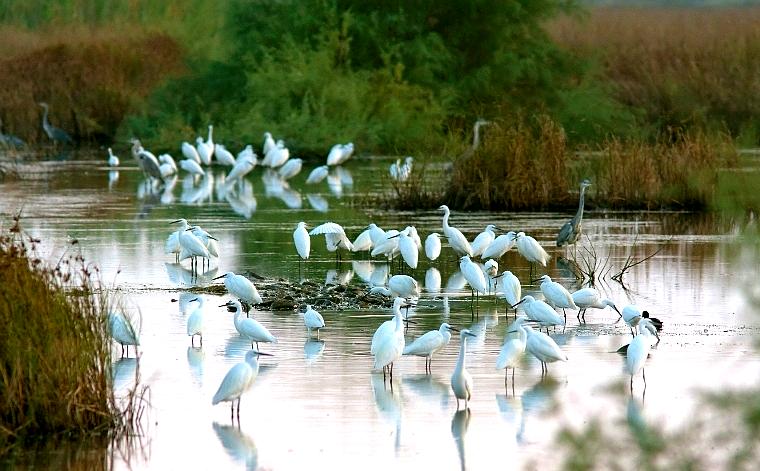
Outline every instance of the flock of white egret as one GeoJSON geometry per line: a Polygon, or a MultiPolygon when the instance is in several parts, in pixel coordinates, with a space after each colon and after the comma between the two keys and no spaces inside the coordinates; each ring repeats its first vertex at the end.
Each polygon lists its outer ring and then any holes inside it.
{"type": "MultiPolygon", "coordinates": [[[[495,369],[505,369],[505,386],[508,379],[508,370],[517,366],[521,356],[527,352],[541,362],[542,376],[548,373],[547,363],[569,360],[567,356],[549,334],[549,328],[564,327],[567,321],[567,309],[575,313],[579,322],[584,322],[587,309],[613,308],[630,328],[635,340],[627,348],[626,366],[633,386],[633,376],[642,371],[649,351],[658,341],[662,323],[632,304],[620,310],[612,300],[602,298],[597,289],[586,287],[572,292],[546,275],[529,280],[530,284],[538,282],[543,300],[530,295],[522,295],[522,284],[516,275],[507,269],[499,275],[498,260],[513,248],[530,263],[546,267],[550,255],[534,238],[524,233],[511,231],[496,237],[497,226],[490,224],[470,242],[460,230],[449,223],[451,212],[447,206],[442,206],[442,235],[459,258],[459,269],[474,295],[501,298],[514,310],[515,320],[507,327],[507,335],[495,362],[495,369]],[[479,257],[484,263],[474,262],[479,257]]],[[[466,409],[474,391],[472,378],[466,368],[466,341],[474,335],[469,329],[458,329],[446,322],[407,344],[405,324],[402,308],[413,305],[422,296],[418,282],[407,274],[395,274],[371,287],[370,293],[393,297],[392,318],[382,323],[374,333],[369,353],[373,356],[373,370],[382,372],[393,384],[393,365],[405,355],[424,356],[426,373],[432,373],[432,357],[449,343],[452,331],[460,333],[460,351],[451,378],[451,388],[458,403],[463,399],[466,409]]],[[[249,315],[263,302],[254,283],[243,275],[228,272],[213,279],[223,279],[227,291],[233,298],[220,306],[232,313],[234,326],[240,336],[250,341],[252,350],[226,374],[213,398],[213,404],[230,401],[233,418],[236,401],[239,416],[240,398],[255,381],[258,370],[259,343],[274,343],[278,340],[265,326],[249,315]]],[[[414,226],[384,230],[373,222],[352,241],[342,226],[331,221],[318,225],[309,231],[307,222],[299,222],[292,234],[295,250],[302,261],[307,261],[311,254],[311,236],[324,235],[328,252],[364,252],[391,262],[398,256],[411,269],[417,268],[423,246],[421,237],[414,226]]],[[[199,258],[203,265],[219,255],[219,241],[200,227],[191,225],[184,218],[173,222],[180,227],[167,238],[165,252],[174,255],[177,262],[188,260],[196,270],[199,258]]],[[[113,337],[124,347],[140,344],[137,334],[124,315],[111,314],[109,321],[113,337]]],[[[199,303],[187,319],[187,333],[194,345],[196,335],[203,344],[204,298],[199,295],[190,301],[199,303]]],[[[325,327],[324,317],[308,304],[302,317],[309,336],[325,327]]],[[[441,235],[432,232],[425,239],[424,254],[432,262],[441,259],[441,235]]],[[[478,299],[474,299],[473,316],[477,311],[478,299]]],[[[580,222],[573,229],[580,231],[580,222]]]]}

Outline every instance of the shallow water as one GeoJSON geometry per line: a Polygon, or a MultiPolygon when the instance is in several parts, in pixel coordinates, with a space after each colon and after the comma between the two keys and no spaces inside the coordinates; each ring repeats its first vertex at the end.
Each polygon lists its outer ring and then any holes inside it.
{"type": "MultiPolygon", "coordinates": [[[[662,340],[646,364],[647,386],[644,401],[642,377],[635,378],[632,400],[617,348],[631,340],[627,328],[612,310],[589,310],[582,325],[569,313],[567,328],[552,334],[571,360],[549,365],[549,377],[542,380],[538,361],[526,357],[515,375],[515,386],[505,390],[503,373],[493,368],[506,328],[503,300],[496,308],[491,297],[481,300],[477,319],[471,315],[469,296],[454,256],[448,247],[435,263],[423,258],[413,275],[425,288],[405,337],[409,340],[445,321],[478,334],[468,345],[467,365],[475,385],[469,413],[458,411],[448,383],[460,345],[457,337],[433,361],[433,375],[425,375],[423,358],[403,358],[394,369],[393,389],[384,384],[382,374],[371,372],[370,338],[390,310],[322,311],[327,325],[317,340],[309,339],[298,312],[257,312],[255,316],[279,338],[277,345],[262,344],[262,350],[275,355],[261,359],[261,371],[252,390],[243,397],[240,424],[232,426],[227,405],[211,406],[211,398],[227,370],[243,357],[249,346],[235,331],[230,314],[219,307],[229,297],[206,295],[203,348],[190,347],[182,303],[173,303],[189,286],[209,284],[212,277],[227,271],[252,271],[267,277],[362,285],[384,280],[389,267],[360,254],[337,263],[320,237],[312,237],[312,259],[300,269],[290,233],[302,219],[313,226],[329,220],[342,224],[352,239],[371,221],[388,228],[415,224],[422,238],[441,227],[438,210],[413,213],[365,209],[355,202],[384,191],[389,160],[351,161],[318,185],[304,184],[312,163],[286,185],[256,168],[241,185],[224,185],[222,168],[197,181],[181,176],[174,185],[152,193],[124,151],[118,177],[89,155],[15,165],[23,179],[0,182],[0,203],[6,228],[11,215],[21,210],[23,228],[43,240],[42,251],[55,259],[76,239],[87,260],[98,263],[105,280],[124,292],[142,321],[139,369],[142,383],[150,386],[150,408],[139,450],[128,457],[102,449],[116,469],[227,469],[382,468],[426,465],[449,469],[493,469],[498,462],[518,467],[555,467],[559,461],[554,435],[563,427],[580,428],[596,415],[618,424],[632,413],[674,429],[691,415],[699,390],[753,385],[760,371],[760,355],[751,347],[760,325],[745,294],[750,274],[758,267],[755,252],[738,256],[737,227],[702,216],[680,213],[585,213],[584,226],[600,261],[609,259],[610,275],[619,270],[630,253],[639,259],[662,248],[658,255],[625,273],[623,286],[605,276],[596,286],[621,307],[635,302],[666,322],[662,340]],[[162,247],[172,228],[168,223],[182,216],[218,237],[223,254],[208,272],[194,278],[186,265],[178,266],[162,247]]],[[[508,230],[522,230],[536,237],[554,256],[546,272],[569,288],[581,287],[552,243],[558,229],[571,215],[555,213],[454,213],[450,221],[471,239],[489,222],[508,230]]],[[[529,265],[513,251],[500,260],[500,270],[510,269],[520,278],[525,294],[539,289],[529,282],[529,265]]],[[[133,383],[138,360],[128,357],[114,362],[115,383],[121,391],[133,383]]],[[[55,459],[35,456],[35,467],[57,467],[55,459]]]]}

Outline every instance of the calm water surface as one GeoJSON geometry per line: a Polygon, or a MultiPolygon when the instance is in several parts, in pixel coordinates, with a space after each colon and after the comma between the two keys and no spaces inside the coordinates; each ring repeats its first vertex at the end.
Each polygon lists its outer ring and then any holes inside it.
{"type": "MultiPolygon", "coordinates": [[[[256,168],[242,184],[226,185],[221,167],[197,181],[183,176],[159,191],[151,191],[125,150],[118,174],[100,165],[101,155],[15,164],[23,179],[0,183],[0,206],[6,228],[11,214],[22,211],[24,229],[42,239],[44,253],[57,258],[75,238],[87,259],[100,265],[106,280],[124,292],[142,320],[139,371],[142,383],[150,386],[150,406],[141,443],[129,457],[103,449],[103,460],[117,469],[379,469],[421,466],[440,469],[551,468],[560,464],[554,436],[562,427],[580,428],[596,417],[621,425],[632,413],[671,429],[679,426],[693,411],[698,391],[751,385],[760,373],[760,358],[751,343],[759,328],[758,318],[744,294],[757,266],[757,253],[738,254],[736,227],[690,214],[587,213],[583,224],[601,261],[608,258],[614,274],[629,255],[640,258],[663,247],[655,257],[626,273],[624,286],[605,277],[596,286],[621,307],[635,302],[666,322],[661,342],[648,361],[646,396],[640,376],[635,379],[632,399],[617,348],[631,340],[627,328],[612,310],[590,310],[583,325],[570,314],[567,328],[552,335],[571,360],[549,366],[549,377],[541,381],[539,362],[526,357],[515,375],[515,386],[505,390],[503,374],[493,366],[505,333],[504,304],[482,299],[478,318],[472,318],[468,293],[453,253],[445,246],[441,259],[431,263],[423,258],[414,275],[425,288],[406,336],[407,342],[444,321],[473,330],[478,336],[468,344],[467,367],[476,383],[469,413],[458,411],[448,383],[460,345],[457,338],[433,360],[433,375],[425,375],[423,358],[404,358],[396,364],[393,389],[384,384],[381,374],[371,372],[370,338],[390,310],[322,312],[327,324],[318,341],[308,338],[298,312],[259,312],[255,316],[279,338],[278,344],[261,346],[275,356],[261,359],[261,372],[252,390],[242,398],[240,425],[232,425],[227,405],[211,406],[211,398],[227,370],[242,359],[249,345],[236,334],[231,316],[219,307],[228,296],[206,296],[206,323],[202,348],[192,348],[185,332],[187,313],[173,298],[188,299],[183,290],[225,272],[250,270],[267,277],[362,285],[384,280],[389,268],[360,255],[337,264],[320,237],[312,238],[312,259],[300,274],[291,234],[299,220],[314,226],[326,221],[339,222],[353,239],[371,221],[387,229],[415,224],[423,239],[442,225],[439,211],[404,213],[367,208],[356,202],[384,190],[389,159],[353,160],[316,186],[303,183],[314,164],[305,164],[304,171],[286,184],[256,168]],[[196,278],[162,251],[172,227],[167,223],[183,216],[218,237],[223,254],[210,271],[196,278]]],[[[454,213],[451,221],[471,239],[489,222],[508,230],[522,230],[536,237],[554,256],[546,272],[569,288],[581,287],[565,264],[558,263],[553,242],[559,227],[571,215],[555,213],[454,213]]],[[[500,270],[510,269],[522,280],[524,293],[538,290],[529,280],[529,265],[513,251],[500,260],[500,270]]],[[[115,383],[121,391],[133,385],[138,360],[130,358],[114,362],[115,383]]],[[[36,467],[45,467],[46,459],[37,457],[36,467]]]]}

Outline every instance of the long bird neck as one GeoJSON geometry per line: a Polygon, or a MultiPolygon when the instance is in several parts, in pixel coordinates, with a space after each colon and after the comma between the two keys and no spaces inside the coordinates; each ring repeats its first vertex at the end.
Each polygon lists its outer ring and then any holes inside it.
{"type": "Polygon", "coordinates": [[[520,326],[519,331],[519,337],[520,341],[524,346],[527,342],[527,331],[524,327],[520,326]]]}
{"type": "Polygon", "coordinates": [[[49,111],[47,106],[43,107],[44,110],[43,115],[43,120],[42,124],[44,129],[47,130],[49,129],[51,125],[50,124],[48,118],[48,111],[49,111]]]}
{"type": "Polygon", "coordinates": [[[457,365],[456,367],[459,369],[463,369],[465,367],[466,357],[466,341],[467,343],[466,337],[462,337],[459,354],[458,356],[457,365]]]}
{"type": "Polygon", "coordinates": [[[581,220],[583,215],[583,214],[585,202],[585,193],[586,187],[582,185],[580,192],[579,205],[576,217],[579,224],[581,220]]]}
{"type": "Polygon", "coordinates": [[[443,220],[443,225],[444,231],[449,228],[449,218],[450,214],[448,210],[447,209],[444,213],[443,220]]]}
{"type": "Polygon", "coordinates": [[[403,323],[401,311],[402,310],[398,309],[395,314],[395,331],[399,331],[403,330],[403,323]]]}
{"type": "Polygon", "coordinates": [[[209,126],[208,133],[207,143],[208,142],[212,142],[213,128],[214,127],[209,126]]]}

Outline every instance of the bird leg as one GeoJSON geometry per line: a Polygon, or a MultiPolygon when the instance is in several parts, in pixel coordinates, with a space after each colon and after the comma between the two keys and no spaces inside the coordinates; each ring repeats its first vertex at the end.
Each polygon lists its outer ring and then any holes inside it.
{"type": "Polygon", "coordinates": [[[236,413],[238,421],[239,424],[240,416],[240,406],[241,398],[238,398],[237,405],[236,413]]]}

